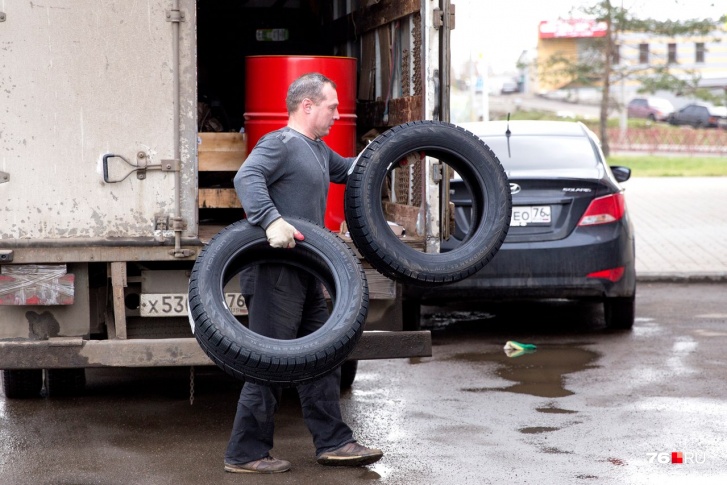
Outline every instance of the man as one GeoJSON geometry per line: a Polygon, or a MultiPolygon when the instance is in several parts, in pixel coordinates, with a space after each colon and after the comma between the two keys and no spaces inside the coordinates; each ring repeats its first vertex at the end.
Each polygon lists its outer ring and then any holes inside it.
{"type": "MultiPolygon", "coordinates": [[[[289,86],[286,101],[289,119],[286,127],[269,133],[261,138],[235,177],[234,184],[249,222],[264,227],[270,246],[283,249],[295,247],[295,241],[305,237],[284,218],[296,217],[313,221],[322,226],[329,182],[344,183],[353,160],[334,153],[321,139],[339,117],[336,85],[320,73],[310,73],[300,77],[289,86]]],[[[243,271],[241,285],[248,309],[250,329],[260,334],[277,339],[291,339],[312,333],[327,321],[328,311],[320,283],[308,272],[283,264],[265,264],[243,271]]],[[[373,463],[384,455],[380,450],[364,447],[355,441],[351,430],[342,420],[340,406],[340,368],[313,383],[298,386],[304,419],[313,437],[318,463],[325,465],[360,466],[373,463]]],[[[246,382],[242,390],[230,440],[225,455],[225,471],[237,473],[276,473],[290,470],[290,462],[271,457],[269,453],[273,446],[274,415],[282,390],[246,382]]]]}

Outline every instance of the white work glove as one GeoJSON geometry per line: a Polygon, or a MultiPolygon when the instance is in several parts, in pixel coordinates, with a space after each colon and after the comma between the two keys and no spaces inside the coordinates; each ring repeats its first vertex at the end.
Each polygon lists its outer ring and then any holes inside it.
{"type": "Polygon", "coordinates": [[[291,248],[295,247],[295,240],[304,240],[304,236],[293,226],[287,222],[281,217],[272,222],[265,230],[267,239],[271,246],[275,248],[291,248]]]}

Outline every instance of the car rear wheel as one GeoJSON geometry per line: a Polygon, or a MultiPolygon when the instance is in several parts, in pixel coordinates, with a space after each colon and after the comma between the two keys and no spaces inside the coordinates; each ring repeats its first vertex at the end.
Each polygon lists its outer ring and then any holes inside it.
{"type": "Polygon", "coordinates": [[[333,233],[308,221],[289,218],[289,222],[305,236],[305,241],[298,241],[293,249],[278,249],[270,247],[263,229],[244,220],[230,225],[215,236],[200,253],[193,268],[189,284],[189,316],[194,335],[205,352],[219,367],[233,377],[265,385],[290,386],[313,381],[331,372],[344,362],[361,336],[368,309],[368,287],[362,266],[350,247],[333,233]],[[324,286],[331,298],[330,318],[316,332],[291,340],[282,340],[265,337],[247,328],[232,314],[225,301],[224,289],[226,284],[248,267],[268,263],[290,265],[311,274],[324,286]]]}
{"type": "Polygon", "coordinates": [[[604,302],[604,311],[606,327],[613,329],[632,329],[635,318],[635,296],[631,297],[619,297],[607,298],[604,302]]]}
{"type": "Polygon", "coordinates": [[[20,369],[16,370],[2,370],[2,386],[5,397],[9,399],[16,399],[40,397],[43,382],[41,369],[20,369]]]}
{"type": "Polygon", "coordinates": [[[397,281],[422,286],[434,286],[459,281],[475,273],[487,264],[499,249],[509,229],[511,210],[511,196],[505,172],[496,155],[479,137],[453,124],[428,120],[395,126],[374,139],[361,154],[348,179],[345,195],[345,214],[351,238],[359,251],[370,264],[382,274],[397,281]],[[457,248],[445,253],[424,252],[407,245],[390,228],[382,201],[382,193],[386,193],[391,173],[400,168],[407,170],[413,155],[416,164],[426,156],[435,158],[455,170],[469,188],[472,195],[472,220],[469,232],[457,248]]]}

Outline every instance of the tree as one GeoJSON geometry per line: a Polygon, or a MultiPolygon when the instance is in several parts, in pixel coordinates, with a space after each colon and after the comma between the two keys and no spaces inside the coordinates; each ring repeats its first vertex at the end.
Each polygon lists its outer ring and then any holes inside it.
{"type": "Polygon", "coordinates": [[[577,57],[561,53],[555,55],[544,61],[544,76],[555,77],[573,86],[602,86],[599,123],[599,133],[604,153],[609,154],[609,142],[606,128],[610,109],[619,103],[611,96],[611,87],[625,79],[636,79],[642,82],[642,92],[654,92],[658,89],[664,89],[678,93],[709,99],[711,95],[707,90],[698,88],[699,76],[693,72],[686,79],[673,74],[670,64],[666,61],[628,65],[620,61],[619,50],[621,36],[625,33],[644,33],[653,36],[675,37],[681,35],[708,35],[716,30],[719,25],[727,20],[727,16],[717,19],[694,19],[682,21],[661,21],[649,18],[640,20],[623,7],[612,4],[611,0],[600,0],[596,4],[582,8],[582,14],[605,24],[605,36],[598,38],[594,38],[588,47],[579,52],[577,57]]]}

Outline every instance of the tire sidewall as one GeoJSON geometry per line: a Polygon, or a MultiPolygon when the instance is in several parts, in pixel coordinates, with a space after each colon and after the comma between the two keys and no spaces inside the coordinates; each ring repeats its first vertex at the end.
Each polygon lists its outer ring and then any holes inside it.
{"type": "Polygon", "coordinates": [[[303,267],[310,259],[309,252],[327,262],[331,280],[335,282],[335,293],[330,316],[321,329],[309,335],[294,340],[281,340],[264,337],[243,326],[229,310],[224,301],[224,279],[229,278],[230,262],[255,246],[268,245],[264,230],[245,221],[233,224],[213,238],[197,259],[190,281],[190,314],[194,323],[194,333],[202,348],[224,369],[233,375],[264,384],[273,383],[295,384],[308,381],[328,373],[345,360],[361,335],[368,305],[368,289],[363,271],[358,260],[347,245],[331,232],[310,222],[290,218],[286,219],[305,235],[305,241],[296,243],[296,248],[275,250],[289,258],[293,255],[303,267]],[[265,363],[250,367],[248,361],[265,363]],[[280,368],[280,373],[273,368],[275,364],[280,368]]]}

